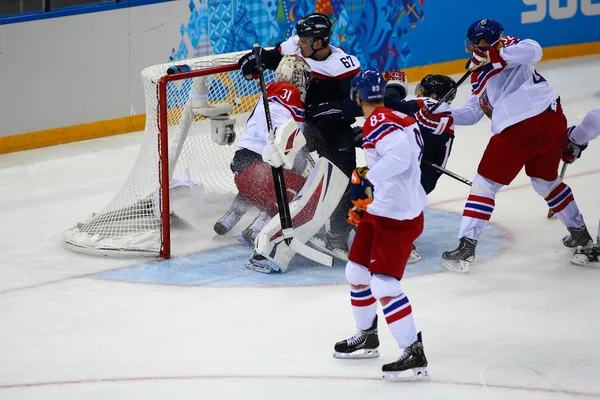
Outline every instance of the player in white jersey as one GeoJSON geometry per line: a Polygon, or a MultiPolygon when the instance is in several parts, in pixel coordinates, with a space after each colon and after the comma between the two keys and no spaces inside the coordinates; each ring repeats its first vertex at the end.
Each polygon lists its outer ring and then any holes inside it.
{"type": "MultiPolygon", "coordinates": [[[[582,152],[586,149],[590,141],[600,136],[600,104],[589,112],[588,112],[580,124],[569,128],[569,143],[563,151],[563,161],[568,164],[572,163],[580,157],[582,152]]],[[[600,267],[600,263],[599,259],[600,253],[600,223],[598,229],[597,240],[595,244],[579,248],[575,252],[571,262],[576,265],[600,267]]]]}
{"type": "MultiPolygon", "coordinates": [[[[275,69],[283,55],[294,54],[303,57],[311,67],[313,80],[306,96],[306,118],[304,132],[307,142],[308,152],[317,151],[319,155],[329,160],[349,177],[356,166],[356,157],[352,125],[360,114],[360,110],[348,96],[351,80],[360,71],[360,64],[357,58],[330,44],[332,24],[328,17],[319,13],[312,13],[299,20],[296,26],[296,34],[271,50],[262,49],[261,58],[267,69],[275,69]]],[[[319,236],[315,243],[321,249],[342,260],[347,260],[348,238],[351,228],[346,222],[347,211],[351,204],[347,196],[343,196],[330,218],[331,231],[326,235],[319,236]]],[[[256,77],[256,65],[253,53],[248,53],[239,60],[239,64],[246,78],[256,77]]]]}
{"type": "MultiPolygon", "coordinates": [[[[281,166],[283,162],[273,146],[273,140],[270,136],[267,126],[263,101],[259,98],[246,124],[246,128],[240,140],[239,148],[236,152],[231,164],[231,168],[235,176],[234,180],[239,192],[231,208],[236,215],[239,221],[243,213],[235,213],[240,201],[254,206],[266,214],[268,220],[278,212],[271,166],[281,166]]],[[[301,130],[304,119],[304,108],[303,101],[311,80],[310,67],[302,58],[294,56],[285,56],[281,61],[276,72],[275,81],[267,86],[267,93],[272,124],[276,135],[277,129],[293,119],[301,130]]],[[[289,201],[300,190],[306,180],[300,173],[304,168],[300,166],[290,170],[284,169],[284,177],[289,201]]],[[[248,237],[243,239],[251,243],[266,221],[262,220],[256,220],[262,225],[248,230],[248,237]]],[[[214,226],[217,233],[219,224],[225,225],[227,214],[214,226]]],[[[303,153],[298,153],[298,164],[302,164],[302,158],[303,153]]]]}
{"type": "MultiPolygon", "coordinates": [[[[468,50],[473,52],[469,67],[473,72],[471,76],[472,94],[465,105],[451,110],[455,125],[474,125],[485,115],[491,119],[492,136],[482,157],[464,210],[458,237],[460,241],[459,246],[454,250],[443,253],[444,267],[455,272],[468,272],[470,263],[474,260],[476,244],[494,209],[496,193],[505,185],[509,185],[523,167],[530,178],[534,190],[544,198],[551,209],[571,234],[563,238],[564,245],[573,248],[588,244],[591,239],[569,186],[563,183],[557,173],[562,151],[567,141],[567,126],[558,95],[545,79],[533,67],[542,58],[542,49],[536,41],[529,39],[522,40],[511,36],[503,36],[503,28],[496,20],[486,19],[472,23],[467,32],[468,50]]],[[[431,119],[440,118],[436,115],[426,117],[431,119]]],[[[428,114],[424,108],[421,113],[428,114]]]]}
{"type": "Polygon", "coordinates": [[[427,364],[420,333],[417,333],[410,302],[401,286],[401,281],[414,241],[423,231],[423,210],[427,202],[427,196],[420,182],[421,177],[420,164],[423,148],[423,141],[415,119],[403,113],[384,107],[385,80],[379,71],[371,69],[360,73],[352,82],[351,96],[361,107],[366,119],[363,127],[366,168],[357,168],[352,175],[350,197],[355,205],[354,214],[358,215],[357,209],[363,210],[350,252],[345,274],[351,286],[351,304],[358,332],[352,337],[334,345],[334,357],[343,359],[354,358],[373,358],[379,356],[377,326],[377,300],[381,303],[386,321],[393,335],[403,352],[399,359],[382,366],[383,378],[389,380],[407,380],[401,373],[412,369],[410,380],[428,379],[427,364]]]}

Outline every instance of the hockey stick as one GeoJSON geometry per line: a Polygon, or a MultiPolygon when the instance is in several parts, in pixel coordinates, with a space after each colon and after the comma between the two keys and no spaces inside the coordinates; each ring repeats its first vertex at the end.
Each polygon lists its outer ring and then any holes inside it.
{"type": "Polygon", "coordinates": [[[437,165],[426,160],[422,160],[421,162],[425,165],[436,170],[441,173],[449,176],[467,185],[472,186],[472,182],[461,176],[455,173],[437,165]]]}
{"type": "MultiPolygon", "coordinates": [[[[286,192],[286,188],[283,171],[283,167],[271,167],[277,201],[283,236],[286,244],[290,244],[292,236],[292,221],[286,192]]],[[[273,129],[264,76],[264,67],[261,60],[261,49],[258,43],[255,43],[253,49],[258,72],[260,86],[262,93],[262,97],[268,132],[269,130],[269,139],[273,141],[273,129]]]]}
{"type": "MultiPolygon", "coordinates": [[[[310,247],[294,238],[293,237],[293,231],[292,220],[289,206],[289,202],[286,195],[286,188],[284,179],[283,168],[281,167],[272,167],[272,171],[283,237],[285,242],[291,249],[305,257],[323,265],[333,266],[333,258],[310,247]]],[[[262,96],[267,126],[269,133],[269,139],[273,141],[273,130],[264,75],[264,68],[261,59],[261,49],[258,43],[254,43],[253,50],[257,67],[260,87],[262,92],[262,96]]]]}
{"type": "Polygon", "coordinates": [[[438,101],[430,110],[428,110],[429,113],[433,113],[439,106],[450,98],[457,90],[460,85],[471,75],[472,71],[470,70],[466,72],[452,88],[450,91],[449,91],[440,99],[438,101]]]}
{"type": "MultiPolygon", "coordinates": [[[[567,170],[568,164],[563,162],[562,169],[561,167],[560,175],[561,181],[563,180],[567,170]]],[[[547,218],[549,219],[553,217],[556,214],[550,209],[549,209],[547,214],[547,218]]]]}

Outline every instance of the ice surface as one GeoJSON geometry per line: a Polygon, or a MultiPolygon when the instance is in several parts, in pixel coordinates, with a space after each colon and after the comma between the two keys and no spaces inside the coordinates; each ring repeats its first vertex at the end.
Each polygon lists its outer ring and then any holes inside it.
{"type": "MultiPolygon", "coordinates": [[[[381,359],[357,361],[336,360],[331,357],[333,343],[355,333],[346,284],[339,283],[341,268],[326,285],[305,284],[257,286],[260,276],[242,286],[197,286],[158,280],[150,284],[119,281],[119,274],[140,277],[139,270],[150,273],[157,265],[139,266],[146,261],[88,257],[62,249],[59,235],[66,228],[104,206],[122,185],[137,154],[140,134],[130,134],[0,156],[0,242],[0,399],[422,399],[600,399],[600,322],[597,311],[600,297],[600,270],[569,265],[570,252],[559,241],[566,232],[558,220],[546,220],[547,205],[531,188],[524,173],[499,193],[492,221],[500,233],[496,254],[476,261],[467,276],[444,272],[407,277],[402,284],[412,303],[418,328],[422,330],[432,378],[430,383],[388,384],[379,379],[381,365],[398,357],[399,350],[385,325],[381,325],[381,359]]],[[[600,66],[600,56],[541,63],[539,70],[559,92],[569,123],[576,123],[600,101],[600,88],[594,83],[600,66]]],[[[570,185],[594,237],[600,212],[600,142],[591,144],[579,161],[568,168],[566,182],[570,185]]],[[[485,120],[473,127],[459,128],[448,168],[471,180],[489,136],[489,122],[485,120]]],[[[233,245],[229,242],[213,240],[211,227],[218,216],[216,212],[197,230],[176,235],[173,264],[201,255],[189,254],[233,245]]],[[[469,188],[449,178],[443,178],[431,198],[431,210],[460,215],[469,188]]],[[[439,236],[454,245],[458,218],[446,218],[452,227],[439,236]]],[[[462,104],[469,92],[463,86],[454,104],[462,104]]],[[[481,239],[492,243],[495,236],[490,229],[481,239]]],[[[198,277],[192,263],[186,271],[198,277]]],[[[438,251],[424,249],[430,259],[438,251]]]]}

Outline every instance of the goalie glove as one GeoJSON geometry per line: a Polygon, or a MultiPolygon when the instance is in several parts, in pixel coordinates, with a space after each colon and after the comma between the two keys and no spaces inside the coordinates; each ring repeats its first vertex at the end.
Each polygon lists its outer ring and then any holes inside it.
{"type": "Polygon", "coordinates": [[[298,152],[306,145],[306,140],[292,117],[285,123],[274,128],[273,132],[268,136],[272,138],[263,149],[262,154],[263,161],[276,168],[283,166],[285,169],[292,169],[298,152]]]}
{"type": "MultiPolygon", "coordinates": [[[[588,144],[584,144],[580,145],[576,143],[569,139],[569,142],[562,152],[562,158],[563,162],[567,164],[571,164],[581,157],[581,153],[587,148],[588,144]]],[[[571,126],[568,130],[568,135],[569,137],[575,126],[571,126]]]]}
{"type": "Polygon", "coordinates": [[[275,168],[278,168],[282,166],[284,162],[273,140],[272,140],[262,149],[262,157],[263,161],[275,168]]]}
{"type": "Polygon", "coordinates": [[[350,198],[353,204],[360,210],[366,210],[368,205],[372,203],[373,199],[373,193],[374,189],[372,183],[365,177],[369,169],[365,167],[359,167],[353,171],[350,184],[350,198]]]}
{"type": "Polygon", "coordinates": [[[408,92],[408,88],[407,79],[405,73],[401,71],[397,70],[391,70],[383,73],[384,78],[386,81],[386,90],[390,88],[396,88],[399,92],[400,98],[403,99],[405,98],[408,92]]]}
{"type": "Polygon", "coordinates": [[[364,213],[364,211],[355,206],[351,208],[350,207],[348,214],[347,222],[352,225],[357,226],[364,213]]]}

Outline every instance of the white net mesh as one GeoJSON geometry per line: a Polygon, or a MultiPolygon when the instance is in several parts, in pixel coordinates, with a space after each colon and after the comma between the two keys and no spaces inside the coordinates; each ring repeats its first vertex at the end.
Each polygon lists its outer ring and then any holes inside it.
{"type": "MultiPolygon", "coordinates": [[[[190,197],[199,207],[208,198],[216,199],[215,194],[236,193],[233,175],[229,167],[249,114],[259,98],[261,92],[256,82],[245,80],[235,63],[245,52],[240,52],[181,61],[175,65],[188,65],[198,76],[194,78],[171,81],[167,85],[167,105],[170,194],[172,202],[182,196],[190,197]],[[234,124],[236,140],[230,144],[219,145],[210,137],[218,127],[220,134],[224,126],[234,124]],[[224,65],[229,72],[213,73],[210,68],[224,65]],[[224,113],[228,111],[230,116],[211,119],[206,117],[224,113]]],[[[144,137],[140,152],[128,178],[120,191],[104,209],[87,220],[64,232],[63,239],[67,246],[77,251],[95,254],[145,255],[157,256],[161,249],[161,229],[170,229],[162,226],[159,196],[161,184],[159,162],[159,101],[158,88],[160,79],[174,63],[148,67],[142,71],[146,102],[146,120],[144,137]]],[[[273,80],[273,72],[267,72],[265,77],[268,83],[273,80]]]]}

